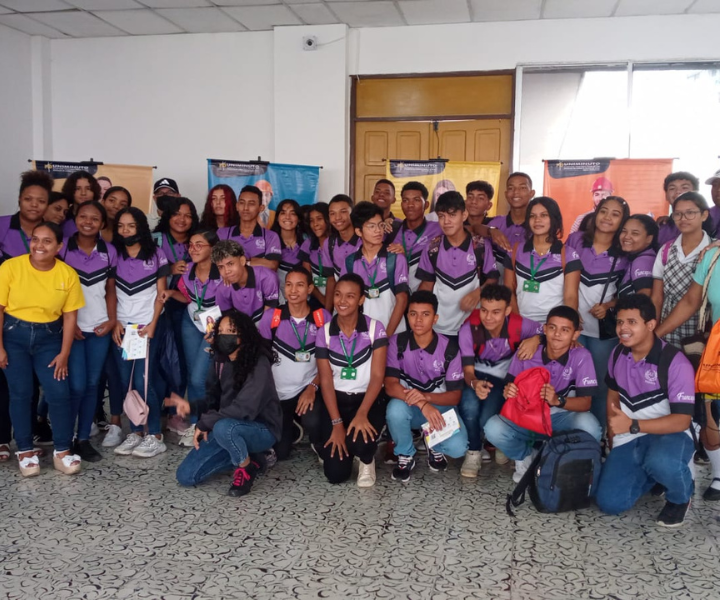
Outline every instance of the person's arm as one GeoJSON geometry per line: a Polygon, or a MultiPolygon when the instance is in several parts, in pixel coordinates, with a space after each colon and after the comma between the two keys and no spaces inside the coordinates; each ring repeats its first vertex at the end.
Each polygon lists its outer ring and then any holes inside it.
{"type": "Polygon", "coordinates": [[[337,452],[341,460],[350,456],[349,455],[346,444],[346,430],[338,409],[337,398],[335,393],[333,377],[329,359],[317,357],[317,362],[321,391],[324,403],[329,416],[333,423],[330,437],[325,444],[324,447],[330,446],[331,457],[337,452]]]}
{"type": "Polygon", "coordinates": [[[405,401],[407,388],[402,386],[398,377],[391,376],[387,375],[384,380],[384,385],[386,394],[391,398],[396,398],[405,401]]]}
{"type": "Polygon", "coordinates": [[[618,409],[620,405],[619,396],[619,392],[611,388],[608,388],[606,409],[607,421],[607,436],[609,445],[612,449],[612,443],[615,433],[613,430],[611,416],[615,414],[615,409],[618,409]]]}
{"type": "Polygon", "coordinates": [[[268,268],[274,271],[277,271],[280,261],[278,260],[270,260],[265,258],[257,257],[252,257],[248,259],[248,264],[254,267],[259,266],[268,268]]]}
{"type": "Polygon", "coordinates": [[[182,293],[177,290],[165,290],[163,293],[158,295],[158,297],[163,304],[169,299],[173,299],[183,304],[189,304],[189,300],[182,293]]]}
{"type": "MultiPolygon", "coordinates": [[[[163,303],[156,301],[153,307],[154,312],[153,317],[150,323],[146,325],[138,332],[141,337],[148,337],[148,339],[153,339],[158,322],[163,310],[163,303]]],[[[167,282],[165,277],[160,277],[157,281],[157,292],[159,298],[166,289],[167,282]]]]}
{"type": "Polygon", "coordinates": [[[56,380],[65,380],[68,374],[68,361],[75,334],[75,330],[77,323],[77,310],[62,312],[63,324],[63,330],[61,351],[50,363],[47,367],[54,367],[54,373],[53,375],[56,380]]]}
{"type": "MultiPolygon", "coordinates": [[[[693,281],[685,295],[681,299],[666,318],[656,328],[656,334],[660,337],[672,332],[682,325],[696,313],[700,309],[702,302],[702,286],[696,282],[693,281]]],[[[655,280],[653,291],[653,302],[655,302],[655,286],[662,288],[662,281],[655,280]]],[[[662,305],[662,299],[659,304],[662,305]]],[[[662,314],[658,311],[658,315],[662,314]]]]}
{"type": "Polygon", "coordinates": [[[511,299],[511,309],[513,313],[519,314],[519,310],[516,291],[517,287],[517,279],[515,271],[512,267],[508,268],[507,259],[505,262],[504,279],[503,284],[510,289],[512,294],[511,299]]]}
{"type": "MultiPolygon", "coordinates": [[[[322,293],[317,286],[314,286],[311,295],[319,301],[322,306],[325,306],[326,300],[325,294],[322,293]]],[[[311,264],[305,260],[302,265],[309,273],[313,273],[311,264]]]]}
{"type": "Polygon", "coordinates": [[[432,292],[434,288],[434,281],[421,281],[419,285],[418,290],[426,291],[430,291],[432,292]]]}
{"type": "MultiPolygon", "coordinates": [[[[561,407],[565,410],[573,412],[586,412],[590,409],[592,396],[588,395],[589,396],[566,397],[565,400],[565,405],[561,407]]],[[[545,384],[541,389],[541,395],[550,407],[561,406],[561,401],[553,386],[549,384],[545,384]]]]}
{"type": "Polygon", "coordinates": [[[564,274],[564,285],[563,300],[564,304],[577,310],[578,308],[579,285],[580,281],[580,271],[578,270],[564,274]]]}
{"type": "Polygon", "coordinates": [[[0,369],[5,369],[8,365],[8,356],[6,351],[4,347],[3,336],[4,316],[5,306],[0,305],[0,369]]]}
{"type": "Polygon", "coordinates": [[[370,381],[362,402],[355,415],[348,427],[347,431],[347,435],[351,435],[354,431],[353,441],[356,441],[358,435],[362,435],[367,443],[376,437],[379,433],[372,425],[368,419],[368,415],[371,408],[376,401],[382,389],[385,373],[387,354],[387,346],[382,346],[374,349],[372,353],[371,364],[371,372],[370,381]]]}
{"type": "Polygon", "coordinates": [[[399,292],[396,296],[396,301],[395,306],[391,314],[386,330],[388,336],[393,335],[404,316],[408,303],[408,292],[399,292]]]}
{"type": "Polygon", "coordinates": [[[651,298],[652,302],[655,307],[658,320],[660,319],[661,312],[664,299],[663,283],[663,279],[654,279],[653,286],[651,294],[651,298]]]}
{"type": "MultiPolygon", "coordinates": [[[[652,419],[646,419],[638,420],[639,432],[643,433],[659,435],[677,433],[685,431],[689,428],[692,420],[692,415],[688,414],[676,414],[678,413],[652,419]]],[[[633,420],[623,412],[619,406],[608,403],[608,424],[612,427],[613,435],[628,433],[633,420]]]]}
{"type": "Polygon", "coordinates": [[[334,275],[330,275],[327,279],[326,291],[325,296],[325,309],[332,314],[334,306],[334,290],[336,283],[334,275]]]}

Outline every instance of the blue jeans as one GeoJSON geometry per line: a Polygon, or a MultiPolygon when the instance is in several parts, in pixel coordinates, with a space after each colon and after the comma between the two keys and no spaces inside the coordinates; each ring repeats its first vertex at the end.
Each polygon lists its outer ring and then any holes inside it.
{"type": "Polygon", "coordinates": [[[205,398],[205,383],[210,363],[210,354],[205,350],[209,348],[209,343],[203,339],[205,335],[196,328],[187,312],[185,312],[182,323],[182,339],[183,351],[187,366],[187,383],[188,399],[191,404],[205,398]]]}
{"type": "MultiPolygon", "coordinates": [[[[488,420],[485,427],[485,433],[489,442],[511,459],[520,461],[530,454],[536,441],[542,441],[549,438],[545,435],[528,430],[519,426],[502,416],[497,415],[488,420]]],[[[601,438],[602,430],[596,418],[589,412],[562,411],[551,415],[553,433],[577,429],[583,430],[593,436],[598,442],[601,438]]]]}
{"type": "Polygon", "coordinates": [[[590,411],[596,418],[604,430],[607,424],[607,415],[606,410],[608,389],[605,380],[607,373],[609,360],[613,350],[618,343],[618,339],[616,338],[606,340],[580,335],[577,341],[582,345],[591,353],[598,383],[598,390],[596,394],[592,396],[592,402],[590,411]]]}
{"type": "Polygon", "coordinates": [[[179,483],[184,486],[193,486],[200,483],[215,473],[236,468],[247,459],[250,453],[260,453],[270,449],[276,442],[275,437],[263,423],[251,421],[225,418],[216,423],[207,440],[200,443],[199,449],[192,449],[179,466],[176,472],[176,476],[179,483]]]}
{"type": "MultiPolygon", "coordinates": [[[[157,373],[155,362],[157,347],[155,340],[151,338],[148,348],[148,358],[131,361],[123,360],[121,348],[113,343],[113,348],[120,377],[121,386],[126,394],[130,381],[131,372],[133,372],[133,388],[144,397],[144,376],[145,360],[149,360],[148,371],[148,387],[147,398],[144,398],[148,406],[147,434],[156,435],[161,433],[161,411],[163,399],[158,397],[153,385],[153,378],[157,373]],[[135,363],[134,373],[132,368],[135,363]]],[[[144,426],[131,423],[131,431],[140,432],[144,431],[144,426]]]]}
{"type": "Polygon", "coordinates": [[[68,367],[70,394],[73,418],[77,418],[77,436],[79,440],[88,440],[97,404],[97,388],[103,369],[110,345],[111,338],[110,334],[100,337],[91,332],[83,332],[84,340],[74,340],[70,354],[68,367]]]}
{"type": "MultiPolygon", "coordinates": [[[[392,438],[395,443],[394,455],[414,456],[416,452],[413,442],[412,429],[420,429],[427,420],[417,406],[410,406],[403,401],[393,397],[389,402],[386,411],[386,422],[392,438]]],[[[460,431],[432,448],[435,450],[453,458],[463,457],[468,447],[468,437],[466,429],[460,418],[460,431]]],[[[444,406],[434,405],[442,414],[454,408],[453,406],[444,406]]]]}
{"type": "Polygon", "coordinates": [[[501,379],[476,372],[476,378],[485,379],[490,382],[493,386],[486,400],[480,400],[472,389],[465,384],[458,408],[463,422],[466,426],[470,451],[482,451],[483,437],[483,432],[486,422],[493,416],[498,415],[505,401],[503,394],[504,383],[501,379]]]}
{"type": "Polygon", "coordinates": [[[685,432],[658,435],[646,434],[611,450],[603,466],[597,490],[596,501],[602,511],[609,514],[618,514],[631,508],[639,498],[649,491],[656,482],[665,487],[666,500],[676,504],[682,504],[689,501],[694,491],[694,484],[688,462],[693,458],[694,445],[690,436],[685,432]]]}
{"type": "Polygon", "coordinates": [[[69,449],[72,438],[74,421],[70,401],[68,380],[54,380],[54,367],[47,367],[61,351],[63,330],[62,320],[49,323],[33,323],[19,320],[6,313],[4,318],[3,333],[3,343],[8,356],[8,366],[5,370],[10,400],[10,415],[19,452],[25,452],[33,449],[32,413],[33,381],[33,372],[37,375],[44,392],[44,398],[47,403],[52,424],[54,446],[56,451],[61,452],[69,449]]]}
{"type": "MultiPolygon", "coordinates": [[[[115,354],[111,347],[106,357],[99,384],[98,395],[98,403],[103,406],[105,386],[107,386],[109,398],[110,412],[112,416],[121,416],[123,413],[123,403],[127,388],[123,389],[119,370],[115,354]]],[[[115,344],[111,342],[113,348],[115,344]]]]}

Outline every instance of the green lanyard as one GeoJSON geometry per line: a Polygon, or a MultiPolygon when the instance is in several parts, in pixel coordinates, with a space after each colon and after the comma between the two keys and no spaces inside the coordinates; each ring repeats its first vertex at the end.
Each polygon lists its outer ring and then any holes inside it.
{"type": "Polygon", "coordinates": [[[366,265],[366,261],[365,257],[362,257],[361,262],[365,270],[369,280],[370,285],[368,286],[371,288],[375,288],[375,279],[376,279],[379,267],[379,257],[376,257],[376,265],[373,273],[371,274],[369,270],[368,265],[366,265]]]}
{"type": "Polygon", "coordinates": [[[319,247],[317,258],[318,258],[318,266],[319,276],[323,276],[322,252],[322,251],[321,247],[320,249],[319,247]]]}
{"type": "Polygon", "coordinates": [[[196,302],[198,309],[198,311],[202,310],[202,305],[210,282],[210,278],[208,276],[208,280],[203,287],[202,291],[202,295],[198,298],[197,283],[197,278],[194,282],[194,289],[196,297],[196,302]]]}
{"type": "Polygon", "coordinates": [[[23,243],[27,253],[30,253],[30,250],[27,238],[23,230],[21,228],[19,231],[21,239],[23,243]]]}
{"type": "MultiPolygon", "coordinates": [[[[403,231],[401,238],[402,244],[407,261],[411,258],[410,253],[408,253],[405,236],[406,231],[403,231]]],[[[423,234],[427,224],[427,221],[424,221],[422,227],[418,233],[416,239],[416,243],[423,234]]]]}
{"type": "Polygon", "coordinates": [[[530,280],[535,282],[535,276],[537,272],[541,267],[546,260],[547,260],[548,256],[545,256],[538,264],[535,268],[534,261],[534,257],[531,252],[530,259],[530,280]]]}
{"type": "Polygon", "coordinates": [[[340,334],[338,337],[349,368],[353,368],[353,362],[355,350],[357,340],[357,336],[353,342],[351,352],[349,356],[344,343],[340,334]]]}
{"type": "Polygon", "coordinates": [[[297,340],[300,344],[300,351],[305,352],[306,343],[310,327],[306,320],[306,326],[303,339],[301,340],[297,327],[292,317],[290,319],[290,323],[297,340]]]}
{"type": "Polygon", "coordinates": [[[166,233],[165,238],[165,239],[171,250],[174,258],[174,262],[177,262],[178,260],[175,249],[174,248],[174,244],[171,243],[166,233]]]}

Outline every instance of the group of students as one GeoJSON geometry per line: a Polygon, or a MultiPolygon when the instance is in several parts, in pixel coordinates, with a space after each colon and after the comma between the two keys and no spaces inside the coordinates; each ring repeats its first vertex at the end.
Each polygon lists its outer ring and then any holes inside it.
{"type": "MultiPolygon", "coordinates": [[[[634,214],[620,196],[603,197],[583,226],[563,243],[563,215],[552,197],[536,197],[529,175],[512,172],[504,190],[510,213],[488,219],[495,190],[484,180],[469,183],[464,197],[454,190],[442,194],[428,216],[428,190],[419,181],[405,184],[399,196],[404,220],[392,214],[396,191],[389,179],[377,182],[371,201],[354,203],[346,194],[305,208],[290,198],[279,203],[271,229],[259,226],[264,195],[256,186],[244,186],[238,196],[224,184],[211,189],[201,216],[170,178],[155,183],[160,220],[153,231],[125,188],[111,187],[102,194],[93,175],[79,171],[63,187],[64,211],[52,210],[52,180],[41,172],[22,175],[18,213],[0,219],[0,319],[0,361],[9,391],[0,394],[0,460],[8,460],[12,425],[22,475],[38,475],[40,466],[33,438],[39,386],[52,426],[55,469],[77,473],[82,461],[102,458],[88,440],[107,381],[111,416],[103,444],[122,456],[151,457],[165,451],[161,416],[191,449],[176,473],[181,485],[195,485],[220,470],[234,469],[230,495],[245,495],[273,457],[284,461],[304,430],[329,482],[348,481],[358,458],[358,487],[373,486],[378,442],[386,426],[393,457],[392,479],[407,483],[416,464],[417,429],[442,430],[446,413],[455,407],[460,428],[452,437],[425,449],[430,470],[446,470],[448,457],[462,458],[461,477],[477,477],[483,461],[515,462],[515,479],[522,477],[543,438],[499,414],[506,400],[523,392],[518,377],[532,367],[544,367],[550,375],[540,394],[550,408],[553,432],[581,428],[609,447],[596,502],[608,513],[624,512],[655,484],[663,485],[667,501],[657,523],[675,527],[683,522],[694,487],[691,421],[695,405],[694,368],[683,354],[683,340],[697,331],[706,278],[713,323],[720,317],[720,282],[713,279],[720,196],[720,172],[711,178],[714,209],[697,192],[699,181],[689,173],[672,173],[664,183],[671,216],[656,222],[648,215],[634,214]],[[122,397],[130,386],[141,392],[150,411],[145,425],[131,423],[131,432],[122,440],[122,397]],[[121,344],[126,327],[137,324],[148,343],[146,360],[123,361],[121,344]],[[180,357],[181,375],[172,382],[156,374],[171,341],[180,357]],[[203,319],[215,307],[217,320],[203,319]]],[[[704,498],[720,501],[720,440],[711,415],[700,436],[714,476],[704,498]]]]}

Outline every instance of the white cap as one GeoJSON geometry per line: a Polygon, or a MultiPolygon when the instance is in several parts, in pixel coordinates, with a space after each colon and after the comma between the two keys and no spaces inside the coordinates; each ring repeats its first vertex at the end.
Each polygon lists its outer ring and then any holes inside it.
{"type": "Polygon", "coordinates": [[[714,173],[714,175],[707,179],[705,183],[707,185],[712,185],[716,180],[720,180],[720,169],[714,173]]]}

